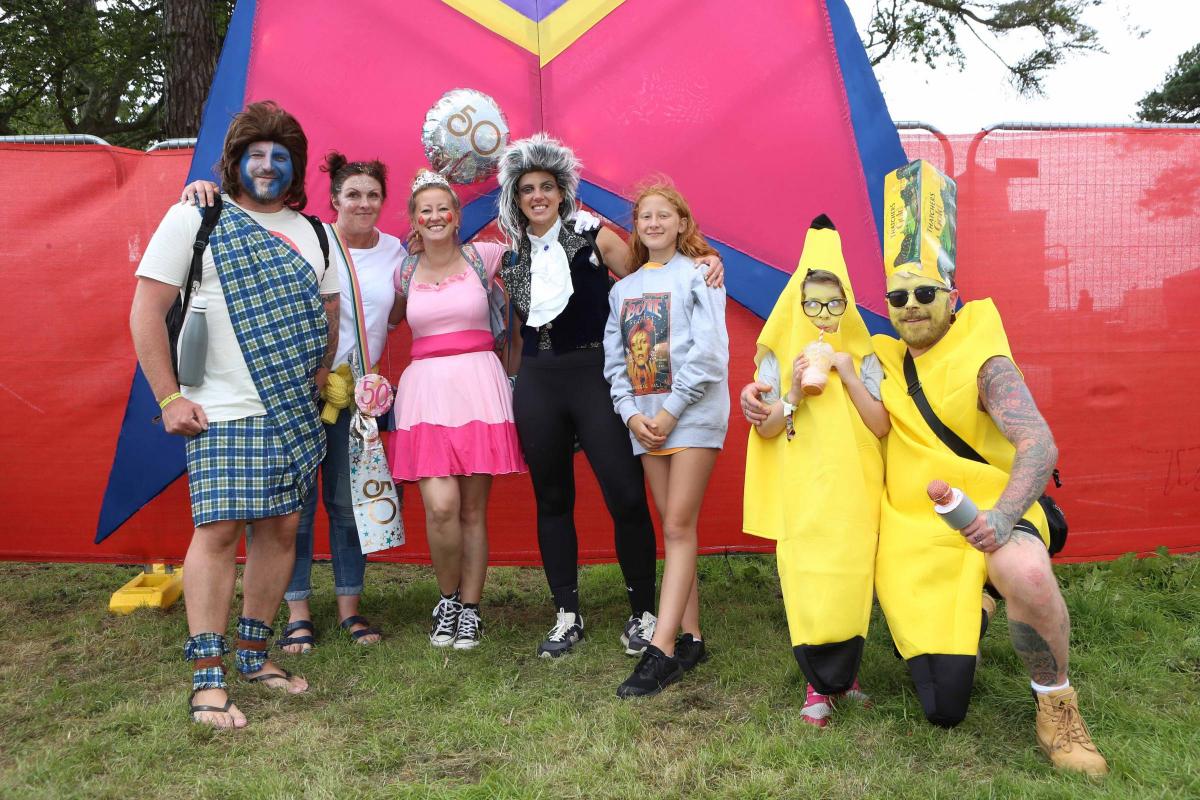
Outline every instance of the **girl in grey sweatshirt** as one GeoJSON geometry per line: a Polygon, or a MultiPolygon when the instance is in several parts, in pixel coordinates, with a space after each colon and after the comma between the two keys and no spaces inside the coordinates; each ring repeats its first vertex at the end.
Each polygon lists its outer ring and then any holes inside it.
{"type": "Polygon", "coordinates": [[[709,288],[693,259],[715,252],[699,232],[685,200],[670,184],[655,183],[640,191],[634,203],[633,263],[644,265],[615,285],[609,295],[610,313],[604,336],[605,370],[615,409],[629,429],[634,455],[639,455],[662,521],[666,557],[657,623],[653,638],[632,676],[616,690],[620,698],[656,694],[707,657],[699,627],[696,579],[697,523],[707,482],[724,439],[729,418],[728,359],[724,288],[709,288]]]}

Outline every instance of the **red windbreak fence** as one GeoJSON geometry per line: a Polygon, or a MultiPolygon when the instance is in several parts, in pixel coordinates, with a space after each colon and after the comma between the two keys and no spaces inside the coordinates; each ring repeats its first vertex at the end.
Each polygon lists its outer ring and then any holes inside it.
{"type": "MultiPolygon", "coordinates": [[[[909,156],[927,158],[959,182],[959,279],[965,298],[993,297],[1004,316],[1013,352],[1058,440],[1064,487],[1054,492],[1069,517],[1072,535],[1061,560],[1101,559],[1165,546],[1176,551],[1200,550],[1200,405],[1193,400],[1200,292],[1200,130],[1074,128],[1009,131],[939,138],[917,130],[902,136],[909,156]]],[[[192,151],[137,152],[102,146],[1,145],[0,153],[0,275],[18,297],[0,323],[0,471],[0,558],[36,561],[180,561],[191,533],[185,478],[177,481],[99,546],[91,544],[135,365],[127,324],[136,263],[167,205],[177,198],[192,151]]],[[[772,544],[741,534],[742,483],[747,427],[736,412],[704,506],[699,534],[705,553],[771,551],[772,544]]],[[[493,564],[539,564],[532,492],[526,475],[496,479],[488,519],[493,564]]],[[[576,459],[581,560],[602,561],[613,558],[611,524],[583,455],[576,459]]],[[[749,379],[760,319],[730,301],[731,393],[749,379]]],[[[410,485],[404,494],[408,545],[372,557],[382,561],[428,561],[419,493],[410,485]]],[[[394,379],[406,363],[407,335],[397,332],[384,367],[394,379]]],[[[392,201],[380,226],[395,233],[404,229],[401,206],[392,201]]],[[[316,549],[327,554],[322,522],[316,549]]]]}

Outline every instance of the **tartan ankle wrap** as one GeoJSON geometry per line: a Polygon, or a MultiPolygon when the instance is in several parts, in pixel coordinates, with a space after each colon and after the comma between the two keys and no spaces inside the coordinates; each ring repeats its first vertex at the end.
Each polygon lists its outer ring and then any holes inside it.
{"type": "Polygon", "coordinates": [[[238,639],[236,650],[236,661],[239,672],[245,675],[260,671],[267,660],[268,640],[274,633],[273,629],[261,620],[243,617],[239,617],[237,629],[238,639]]]}
{"type": "Polygon", "coordinates": [[[223,656],[229,651],[223,634],[212,632],[195,634],[187,639],[184,649],[184,656],[186,660],[193,662],[193,691],[208,689],[222,689],[226,687],[224,676],[223,656]]]}

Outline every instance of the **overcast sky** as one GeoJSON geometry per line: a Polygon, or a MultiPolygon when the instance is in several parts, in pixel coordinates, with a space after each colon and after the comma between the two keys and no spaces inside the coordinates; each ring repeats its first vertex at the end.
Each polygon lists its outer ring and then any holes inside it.
{"type": "MultiPolygon", "coordinates": [[[[1097,29],[1106,53],[1076,55],[1050,72],[1045,81],[1044,97],[1020,97],[1008,81],[1005,69],[990,52],[967,32],[959,37],[967,56],[962,72],[951,64],[934,69],[893,58],[875,66],[890,112],[894,120],[917,120],[932,124],[946,133],[968,133],[1000,121],[1077,122],[1127,122],[1136,118],[1137,101],[1157,86],[1182,53],[1200,42],[1200,0],[1106,0],[1101,7],[1089,10],[1084,20],[1097,29]]],[[[847,0],[861,31],[874,0],[847,0]]],[[[1013,61],[1025,51],[1014,44],[997,44],[997,49],[1013,61]]]]}

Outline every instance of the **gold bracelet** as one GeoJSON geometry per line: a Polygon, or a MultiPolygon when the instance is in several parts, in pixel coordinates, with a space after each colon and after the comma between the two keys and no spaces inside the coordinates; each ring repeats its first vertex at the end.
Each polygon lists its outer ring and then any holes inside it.
{"type": "Polygon", "coordinates": [[[169,395],[158,402],[160,410],[165,410],[166,406],[175,400],[182,397],[182,393],[178,391],[169,395]]]}

